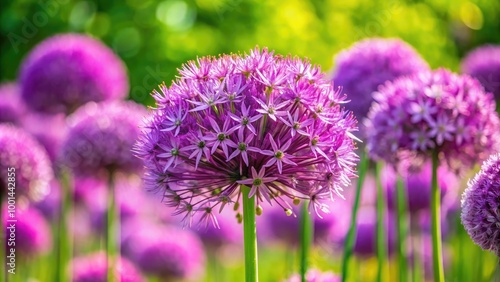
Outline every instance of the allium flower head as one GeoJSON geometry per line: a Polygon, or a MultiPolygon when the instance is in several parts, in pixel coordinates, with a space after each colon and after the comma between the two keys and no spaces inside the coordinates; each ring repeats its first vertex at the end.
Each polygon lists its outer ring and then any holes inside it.
{"type": "Polygon", "coordinates": [[[486,93],[478,81],[467,75],[460,75],[454,74],[444,69],[440,69],[432,72],[423,72],[412,76],[400,78],[384,85],[374,95],[375,100],[365,121],[367,141],[367,149],[371,157],[377,159],[384,159],[390,163],[396,163],[405,156],[419,157],[425,160],[433,150],[438,150],[441,158],[446,161],[451,168],[455,169],[471,167],[479,160],[485,159],[491,151],[498,149],[500,138],[499,117],[495,110],[495,103],[490,93],[486,93]]]}
{"type": "Polygon", "coordinates": [[[214,212],[239,199],[241,184],[249,186],[258,204],[263,201],[274,202],[284,209],[292,211],[285,199],[311,199],[310,208],[318,211],[326,208],[323,202],[336,194],[341,195],[342,186],[348,185],[358,158],[354,152],[355,147],[352,132],[356,130],[356,121],[352,114],[341,107],[345,99],[322,75],[319,68],[304,60],[276,55],[266,49],[260,50],[256,48],[247,55],[227,55],[217,58],[208,57],[189,62],[179,70],[181,76],[168,88],[164,85],[160,86],[162,94],[154,90],[157,107],[150,122],[146,127],[136,147],[136,154],[144,160],[147,169],[146,180],[150,189],[164,191],[166,202],[189,219],[194,212],[204,212],[203,220],[214,221],[214,212]]]}
{"type": "Polygon", "coordinates": [[[0,85],[0,123],[11,123],[17,125],[19,125],[23,115],[26,111],[25,105],[21,98],[18,85],[15,83],[5,83],[0,85]]]}
{"type": "Polygon", "coordinates": [[[38,201],[42,199],[50,192],[50,183],[54,176],[50,161],[44,148],[30,135],[23,130],[13,126],[0,124],[0,170],[4,172],[0,177],[0,190],[2,194],[6,195],[9,181],[9,178],[15,178],[15,191],[16,197],[21,196],[26,196],[31,200],[38,201]],[[9,177],[8,172],[13,173],[9,177]]]}
{"type": "Polygon", "coordinates": [[[127,74],[123,63],[109,48],[99,41],[88,36],[76,34],[63,34],[50,37],[35,47],[22,64],[20,72],[20,84],[22,96],[28,106],[35,110],[51,113],[61,112],[70,113],[80,106],[91,101],[116,100],[127,96],[129,88],[127,74]]]}
{"type": "Polygon", "coordinates": [[[496,100],[500,100],[500,45],[486,45],[477,48],[469,53],[463,60],[461,66],[462,72],[470,75],[478,79],[488,92],[492,92],[494,95],[496,100]]]}
{"type": "Polygon", "coordinates": [[[399,39],[369,38],[356,43],[348,49],[340,52],[335,59],[335,67],[333,75],[334,84],[342,86],[344,92],[352,102],[346,105],[346,108],[352,110],[359,120],[365,117],[373,100],[372,93],[377,91],[379,85],[395,79],[400,76],[413,74],[417,72],[429,69],[428,65],[410,45],[399,39]]]}
{"type": "Polygon", "coordinates": [[[482,164],[481,171],[477,173],[473,179],[469,181],[468,186],[462,196],[461,204],[462,208],[461,220],[464,227],[474,242],[479,245],[482,249],[491,251],[500,257],[500,154],[495,154],[482,164]]]}
{"type": "Polygon", "coordinates": [[[187,230],[172,226],[168,226],[163,228],[155,227],[150,228],[146,231],[135,235],[128,240],[133,240],[128,248],[133,260],[144,272],[158,277],[165,281],[180,280],[184,279],[189,280],[195,280],[200,278],[203,273],[205,266],[205,257],[203,245],[199,238],[193,233],[187,230]]]}
{"type": "Polygon", "coordinates": [[[141,169],[141,162],[135,158],[131,152],[134,142],[140,132],[139,125],[147,110],[143,107],[133,102],[116,101],[97,103],[91,102],[83,106],[68,118],[69,129],[65,140],[62,145],[61,154],[61,162],[72,169],[81,174],[93,174],[104,168],[109,170],[136,171],[141,169]]]}
{"type": "MultiPolygon", "coordinates": [[[[7,208],[4,208],[3,213],[4,234],[8,235],[14,230],[15,234],[15,242],[16,256],[29,259],[41,254],[45,253],[51,249],[52,243],[52,237],[49,224],[40,212],[33,208],[22,208],[18,207],[13,214],[8,212],[7,208]],[[15,224],[15,229],[10,229],[6,229],[13,225],[11,224],[15,224]],[[14,222],[10,222],[7,220],[17,220],[14,222]]],[[[9,241],[5,240],[3,243],[7,250],[14,246],[6,246],[9,241]]]]}
{"type": "MultiPolygon", "coordinates": [[[[73,282],[107,282],[107,260],[106,253],[102,252],[92,254],[81,257],[74,258],[71,263],[71,269],[73,277],[73,282]]],[[[117,261],[115,269],[115,276],[118,277],[118,281],[123,282],[141,282],[145,281],[141,274],[132,263],[125,259],[120,257],[117,261]]]]}

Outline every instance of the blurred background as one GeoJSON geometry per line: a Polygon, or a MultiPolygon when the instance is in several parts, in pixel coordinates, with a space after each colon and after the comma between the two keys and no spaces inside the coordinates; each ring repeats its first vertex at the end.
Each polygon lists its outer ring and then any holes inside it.
{"type": "Polygon", "coordinates": [[[472,48],[485,43],[500,43],[500,1],[441,0],[373,1],[368,0],[346,1],[324,0],[257,1],[253,0],[181,0],[163,1],[141,0],[110,1],[32,0],[12,1],[3,1],[0,20],[1,38],[1,60],[0,81],[15,80],[19,64],[30,49],[45,38],[57,33],[68,32],[86,33],[100,39],[113,49],[125,62],[128,68],[130,80],[130,98],[143,104],[153,104],[149,92],[164,80],[168,85],[183,62],[201,56],[233,52],[244,52],[258,45],[267,47],[283,54],[291,54],[307,57],[327,71],[333,67],[333,56],[340,50],[363,38],[375,36],[390,37],[400,37],[415,47],[434,69],[441,65],[457,72],[461,57],[472,48]]]}

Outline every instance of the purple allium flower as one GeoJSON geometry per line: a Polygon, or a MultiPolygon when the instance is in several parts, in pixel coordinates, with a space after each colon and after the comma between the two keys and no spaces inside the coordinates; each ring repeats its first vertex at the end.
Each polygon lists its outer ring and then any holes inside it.
{"type": "Polygon", "coordinates": [[[375,101],[366,120],[367,150],[371,157],[375,159],[383,159],[393,164],[408,156],[427,159],[432,151],[436,150],[440,153],[440,157],[453,169],[464,169],[472,166],[479,160],[485,159],[492,150],[496,150],[499,146],[500,137],[499,118],[495,110],[495,103],[491,94],[485,93],[483,88],[478,81],[467,75],[460,75],[454,74],[444,69],[440,69],[432,72],[424,72],[408,77],[404,77],[385,84],[374,95],[375,101]]]}
{"type": "Polygon", "coordinates": [[[34,201],[39,201],[49,193],[50,189],[50,183],[54,176],[50,161],[45,150],[33,137],[23,130],[10,125],[0,124],[0,171],[4,172],[0,177],[0,190],[2,194],[6,195],[8,186],[9,178],[15,178],[15,196],[25,196],[34,201]]]}
{"type": "Polygon", "coordinates": [[[27,105],[35,110],[50,113],[70,113],[80,106],[91,101],[97,102],[107,100],[114,100],[126,97],[128,93],[128,79],[124,64],[109,48],[96,39],[81,34],[61,34],[47,39],[34,48],[21,65],[20,80],[21,94],[27,105]]]}
{"type": "Polygon", "coordinates": [[[461,205],[462,208],[461,219],[465,229],[473,241],[483,249],[491,251],[500,257],[500,154],[495,154],[482,164],[481,169],[469,183],[462,196],[461,205]]]}
{"type": "Polygon", "coordinates": [[[11,247],[15,247],[16,251],[15,255],[27,259],[32,258],[40,254],[45,253],[51,249],[52,245],[52,237],[49,224],[43,216],[35,208],[22,208],[18,206],[12,214],[7,208],[4,208],[3,213],[4,234],[10,238],[13,238],[13,241],[7,241],[3,242],[8,251],[11,247]],[[14,224],[14,231],[15,237],[10,236],[12,229],[7,229],[14,224]],[[15,242],[15,245],[6,245],[9,243],[7,242],[15,242]],[[7,220],[17,220],[14,222],[10,222],[7,220]]]}
{"type": "Polygon", "coordinates": [[[18,126],[21,122],[22,117],[26,111],[26,107],[24,103],[21,98],[18,85],[15,83],[4,83],[0,85],[0,123],[11,123],[18,126]]]}
{"type": "MultiPolygon", "coordinates": [[[[340,282],[341,278],[337,275],[332,272],[322,272],[318,270],[314,269],[311,269],[307,271],[306,276],[306,282],[340,282]]],[[[300,275],[296,274],[291,277],[288,279],[284,281],[287,282],[299,282],[302,280],[301,279],[300,275]]]]}
{"type": "Polygon", "coordinates": [[[65,116],[61,114],[52,115],[40,113],[30,113],[22,118],[22,127],[36,138],[46,149],[51,161],[55,162],[60,151],[62,143],[66,136],[68,129],[65,116]]]}
{"type": "Polygon", "coordinates": [[[142,106],[133,102],[115,101],[116,102],[89,103],[80,108],[68,118],[69,131],[61,149],[61,162],[72,169],[79,174],[95,174],[103,169],[111,170],[130,171],[139,171],[142,166],[141,162],[134,157],[131,151],[134,143],[140,132],[139,125],[143,117],[146,113],[146,109],[142,106]]]}
{"type": "Polygon", "coordinates": [[[470,52],[463,60],[461,66],[462,73],[466,73],[478,79],[488,92],[492,92],[494,95],[496,100],[500,99],[500,45],[485,45],[477,48],[470,52]]]}
{"type": "Polygon", "coordinates": [[[247,55],[226,55],[219,58],[208,57],[189,62],[179,70],[181,76],[168,88],[164,85],[160,86],[162,94],[154,90],[157,107],[136,146],[135,152],[145,163],[147,189],[164,191],[166,203],[177,208],[177,214],[186,214],[185,218],[189,223],[194,213],[201,212],[206,214],[200,218],[214,222],[215,211],[220,210],[227,204],[239,200],[241,184],[249,185],[258,204],[263,201],[274,202],[286,210],[292,211],[286,199],[311,199],[310,210],[323,210],[327,208],[323,202],[332,198],[334,193],[341,197],[342,186],[347,186],[355,173],[354,168],[358,159],[354,151],[355,145],[353,132],[357,130],[355,117],[341,107],[345,100],[322,75],[319,68],[304,60],[276,55],[266,49],[260,50],[256,48],[247,55]]]}
{"type": "MultiPolygon", "coordinates": [[[[92,254],[81,257],[74,258],[71,263],[71,267],[73,275],[73,282],[107,282],[107,260],[106,253],[102,252],[92,254]]],[[[141,282],[145,281],[141,274],[131,262],[124,258],[119,257],[114,270],[116,276],[120,282],[141,282]]]]}
{"type": "MultiPolygon", "coordinates": [[[[406,193],[408,201],[407,206],[410,213],[417,213],[424,210],[430,210],[431,184],[432,170],[432,166],[431,162],[427,162],[420,167],[414,168],[402,164],[400,167],[406,167],[398,170],[398,173],[402,175],[403,182],[406,187],[406,193]]],[[[387,195],[387,204],[390,209],[396,209],[396,184],[397,178],[396,173],[391,166],[385,166],[381,174],[381,178],[382,184],[386,191],[387,195]]],[[[444,199],[451,190],[457,190],[458,184],[458,177],[445,166],[440,166],[438,169],[438,183],[441,193],[441,198],[444,199]]]]}
{"type": "Polygon", "coordinates": [[[343,87],[343,90],[353,102],[346,105],[346,108],[353,111],[359,120],[365,117],[373,100],[372,93],[377,91],[379,85],[395,79],[400,76],[413,74],[417,72],[429,69],[428,65],[410,45],[399,39],[369,38],[356,43],[348,49],[340,52],[335,59],[335,67],[333,75],[333,80],[335,84],[343,87]]]}
{"type": "Polygon", "coordinates": [[[128,252],[130,253],[134,262],[146,273],[159,277],[164,281],[168,281],[180,279],[194,279],[199,278],[203,273],[205,265],[205,257],[203,245],[199,238],[192,232],[173,226],[166,226],[160,227],[151,226],[141,232],[137,231],[129,240],[128,252]]]}

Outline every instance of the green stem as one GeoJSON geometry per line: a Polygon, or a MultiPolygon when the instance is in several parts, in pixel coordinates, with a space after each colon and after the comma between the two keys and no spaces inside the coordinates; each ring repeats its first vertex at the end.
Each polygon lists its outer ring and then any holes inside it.
{"type": "Polygon", "coordinates": [[[441,230],[440,219],[440,193],[437,180],[438,160],[438,153],[435,149],[432,154],[432,178],[431,201],[431,223],[433,258],[433,266],[434,282],[444,282],[444,274],[442,254],[441,230]]]}
{"type": "Polygon", "coordinates": [[[357,215],[360,203],[361,192],[362,188],[369,162],[368,158],[364,155],[361,156],[358,179],[356,188],[354,204],[352,209],[350,226],[346,241],[345,246],[343,257],[342,272],[342,282],[346,281],[348,276],[349,262],[353,252],[353,249],[356,236],[356,227],[357,215]]]}
{"type": "Polygon", "coordinates": [[[69,173],[66,169],[62,169],[61,174],[61,203],[59,216],[58,237],[56,242],[59,242],[58,247],[57,270],[57,280],[62,282],[72,280],[68,275],[68,271],[67,267],[68,263],[71,258],[72,254],[72,244],[70,232],[68,232],[67,221],[68,223],[68,217],[71,212],[72,196],[70,180],[69,173]]]}
{"type": "Polygon", "coordinates": [[[254,197],[249,198],[250,188],[244,185],[241,185],[242,194],[243,210],[244,239],[245,265],[245,282],[258,282],[258,264],[257,249],[256,226],[256,221],[255,216],[256,212],[255,207],[255,201],[254,197]]]}
{"type": "Polygon", "coordinates": [[[375,167],[375,172],[377,195],[377,200],[376,211],[377,221],[376,225],[377,233],[377,256],[378,260],[377,273],[377,282],[384,281],[386,276],[385,273],[385,265],[387,262],[386,235],[384,223],[384,212],[385,202],[384,195],[380,178],[380,174],[382,163],[378,162],[375,167]]]}
{"type": "Polygon", "coordinates": [[[396,195],[397,193],[397,230],[398,254],[399,276],[399,281],[408,281],[408,270],[406,252],[406,244],[408,225],[407,197],[406,192],[406,187],[400,175],[398,175],[397,180],[396,195]]]}
{"type": "Polygon", "coordinates": [[[301,234],[300,241],[300,273],[302,282],[306,282],[306,275],[308,267],[308,261],[309,251],[312,241],[314,229],[313,231],[313,222],[311,217],[309,214],[307,207],[308,204],[307,201],[304,201],[301,208],[301,212],[300,233],[301,234]]]}
{"type": "Polygon", "coordinates": [[[117,214],[116,200],[116,196],[114,178],[114,173],[110,170],[108,177],[108,193],[107,202],[108,208],[106,214],[107,219],[106,236],[107,262],[107,282],[113,282],[117,281],[117,277],[115,277],[115,264],[117,257],[118,250],[117,243],[118,238],[116,233],[118,229],[119,220],[119,216],[117,214]]]}

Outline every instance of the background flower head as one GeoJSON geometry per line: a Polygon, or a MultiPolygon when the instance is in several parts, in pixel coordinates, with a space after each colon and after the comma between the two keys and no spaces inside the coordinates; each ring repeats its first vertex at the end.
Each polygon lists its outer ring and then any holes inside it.
{"type": "Polygon", "coordinates": [[[75,34],[62,34],[48,38],[31,51],[21,66],[19,78],[22,97],[28,106],[35,110],[51,113],[63,112],[70,113],[80,106],[90,101],[98,101],[119,99],[127,96],[129,87],[127,75],[124,64],[109,48],[96,39],[85,35],[75,34]]]}
{"type": "Polygon", "coordinates": [[[429,69],[428,65],[414,49],[414,48],[405,42],[399,39],[369,38],[357,42],[349,48],[338,53],[335,58],[335,67],[333,71],[333,82],[337,85],[342,87],[343,91],[352,102],[346,105],[346,108],[353,111],[358,119],[362,120],[367,114],[372,101],[372,93],[377,91],[379,85],[395,79],[400,76],[413,74],[417,72],[429,69]]]}
{"type": "Polygon", "coordinates": [[[2,242],[8,250],[12,247],[15,247],[16,255],[24,259],[31,259],[37,256],[48,252],[52,247],[52,236],[50,226],[41,213],[36,209],[29,207],[20,207],[19,204],[13,213],[5,207],[3,210],[3,224],[4,234],[9,235],[14,230],[14,241],[6,241],[2,242]],[[8,242],[14,242],[16,245],[7,245],[8,242]],[[14,229],[6,229],[13,225],[15,225],[14,229]],[[8,220],[16,220],[15,222],[11,222],[8,220]]]}
{"type": "Polygon", "coordinates": [[[60,159],[61,163],[74,170],[79,174],[94,174],[103,169],[108,169],[126,171],[138,171],[141,167],[141,162],[130,153],[134,143],[140,131],[139,126],[146,111],[144,107],[133,102],[118,101],[97,103],[91,102],[83,106],[68,118],[68,123],[69,127],[66,139],[63,142],[61,150],[60,159]]]}
{"type": "Polygon", "coordinates": [[[482,249],[491,251],[500,257],[500,154],[495,154],[482,164],[481,171],[477,173],[473,179],[469,181],[468,186],[462,196],[461,204],[462,208],[461,219],[465,229],[475,243],[479,245],[482,249]]]}
{"type": "Polygon", "coordinates": [[[462,72],[470,75],[478,79],[488,92],[492,92],[494,95],[496,100],[500,100],[500,45],[485,45],[477,48],[468,53],[462,62],[461,67],[462,72]]]}
{"type": "MultiPolygon", "coordinates": [[[[98,282],[103,282],[107,281],[107,260],[106,253],[101,252],[91,254],[74,258],[71,263],[71,269],[73,277],[73,282],[85,282],[89,281],[98,282]]],[[[141,282],[145,281],[141,274],[134,265],[125,258],[119,257],[114,270],[115,274],[119,281],[124,282],[141,282]]]]}
{"type": "Polygon", "coordinates": [[[29,134],[23,130],[9,125],[0,124],[0,170],[4,172],[0,178],[0,190],[5,196],[7,192],[8,174],[8,169],[12,168],[15,170],[11,176],[15,181],[15,190],[16,196],[23,196],[27,197],[31,200],[38,201],[44,198],[50,192],[50,183],[54,176],[50,160],[44,148],[29,134]]]}
{"type": "Polygon", "coordinates": [[[497,149],[500,141],[499,118],[495,110],[495,103],[491,94],[486,93],[478,81],[467,75],[458,75],[443,69],[430,72],[424,72],[385,83],[374,96],[375,100],[371,107],[370,112],[366,120],[367,150],[371,157],[375,159],[383,159],[392,164],[409,157],[414,158],[427,159],[433,150],[438,150],[442,159],[453,169],[463,169],[473,166],[476,161],[485,159],[489,153],[497,149]]]}

